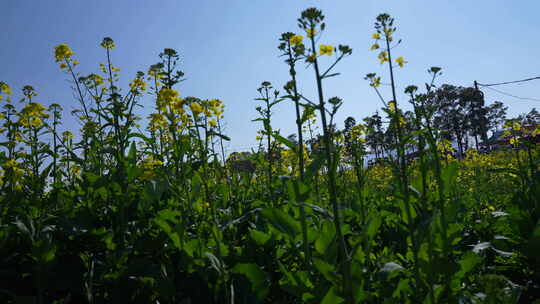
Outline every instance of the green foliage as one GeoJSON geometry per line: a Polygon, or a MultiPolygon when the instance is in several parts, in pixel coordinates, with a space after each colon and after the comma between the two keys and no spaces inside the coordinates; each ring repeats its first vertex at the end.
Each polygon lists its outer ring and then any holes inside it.
{"type": "Polygon", "coordinates": [[[48,109],[32,100],[37,94],[31,86],[24,86],[21,106],[12,104],[10,87],[0,81],[0,95],[5,102],[0,118],[5,139],[0,146],[0,303],[432,303],[535,303],[540,295],[540,192],[539,147],[534,140],[540,130],[521,125],[519,121],[534,122],[539,116],[533,111],[523,119],[508,121],[506,131],[514,149],[485,153],[470,149],[455,156],[450,139],[458,137],[460,144],[470,135],[485,141],[487,126],[501,126],[506,109],[500,103],[485,110],[479,90],[449,86],[436,87],[434,82],[442,70],[436,66],[428,70],[433,80],[422,94],[416,85],[405,90],[414,111],[405,111],[397,99],[395,69],[407,63],[401,56],[392,61],[397,28],[391,15],[381,14],[376,18],[373,50],[377,50],[380,63],[389,65],[392,100],[384,100],[380,76],[370,72],[366,77],[381,99],[385,120],[377,113],[358,125],[353,117],[347,119],[345,128],[338,131],[334,119],[343,102],[339,97],[324,97],[324,81],[341,75],[333,69],[353,51],[348,46],[319,44],[325,37],[325,17],[319,9],[309,8],[298,18],[299,33],[286,32],[280,36],[278,47],[289,69],[290,81],[284,86],[285,96],[265,80],[258,89],[259,117],[253,121],[261,125],[258,151],[225,154],[222,142],[230,139],[222,130],[223,102],[182,96],[175,88],[185,79],[178,67],[180,56],[174,49],[165,49],[146,74],[139,71],[126,89],[121,89],[119,70],[110,59],[116,43],[108,37],[101,43],[107,59],[97,74],[79,77],[74,53],[65,43],[55,47],[55,60],[71,79],[78,107],[73,113],[82,125],[80,132],[60,132],[62,111],[57,104],[48,109]],[[285,138],[272,123],[272,108],[289,99],[296,109],[297,134],[285,138]],[[145,95],[155,110],[146,120],[147,129],[141,129],[136,111],[145,95]],[[297,77],[304,65],[314,70],[316,85],[299,85],[297,77]],[[306,97],[299,88],[312,88],[317,97],[314,102],[306,97]],[[465,130],[455,130],[454,125],[475,122],[465,130]],[[368,163],[370,149],[377,159],[368,163]]]}

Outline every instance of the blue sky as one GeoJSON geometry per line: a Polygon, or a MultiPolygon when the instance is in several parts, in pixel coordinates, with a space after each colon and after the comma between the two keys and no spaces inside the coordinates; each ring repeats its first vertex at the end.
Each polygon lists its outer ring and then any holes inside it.
{"type": "MultiPolygon", "coordinates": [[[[325,82],[325,97],[340,96],[345,103],[338,116],[339,123],[349,115],[359,120],[382,107],[375,94],[363,78],[370,71],[387,76],[387,69],[378,64],[377,53],[369,51],[375,17],[384,11],[395,17],[398,29],[396,37],[404,40],[394,51],[395,56],[403,56],[410,63],[396,75],[400,90],[410,84],[421,86],[429,79],[426,70],[431,66],[441,66],[444,72],[439,82],[471,87],[474,80],[489,83],[521,79],[540,75],[540,61],[538,57],[540,42],[538,38],[540,1],[475,0],[435,1],[394,1],[342,0],[338,1],[242,0],[207,0],[191,1],[169,0],[152,1],[134,0],[53,1],[3,0],[0,12],[0,79],[18,91],[26,84],[32,85],[39,92],[39,101],[45,104],[58,103],[64,107],[65,128],[78,126],[68,113],[76,106],[67,76],[58,69],[53,57],[53,47],[60,43],[69,43],[80,63],[79,71],[84,75],[98,70],[98,64],[105,61],[105,55],[99,44],[104,36],[111,36],[117,44],[112,60],[120,69],[125,84],[140,70],[144,71],[159,60],[157,56],[163,48],[175,48],[181,55],[181,67],[188,79],[178,87],[182,96],[196,96],[202,98],[221,98],[225,104],[226,133],[233,139],[227,148],[231,151],[244,151],[256,145],[255,136],[260,124],[250,121],[256,117],[256,88],[266,79],[280,89],[288,79],[287,67],[277,51],[278,39],[282,32],[297,31],[296,19],[304,8],[319,7],[326,16],[327,29],[319,42],[327,44],[348,44],[354,52],[335,69],[342,74],[325,82]]],[[[540,101],[525,101],[485,90],[487,103],[501,100],[509,106],[511,115],[529,111],[533,106],[540,107],[540,101]]],[[[294,109],[290,101],[276,106],[274,124],[285,136],[294,132],[294,109]]],[[[521,84],[497,87],[505,93],[540,99],[539,80],[521,84]]],[[[301,68],[299,82],[304,96],[315,96],[313,70],[301,68]]],[[[144,100],[147,108],[140,113],[147,115],[152,109],[151,99],[144,100]]],[[[387,100],[391,93],[383,88],[387,100]]],[[[330,58],[321,64],[330,63],[330,58]]]]}

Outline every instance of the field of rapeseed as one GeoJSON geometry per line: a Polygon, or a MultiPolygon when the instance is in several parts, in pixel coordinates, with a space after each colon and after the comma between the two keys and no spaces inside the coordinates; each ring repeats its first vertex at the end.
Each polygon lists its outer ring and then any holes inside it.
{"type": "MultiPolygon", "coordinates": [[[[39,94],[30,86],[23,87],[22,94],[13,93],[6,81],[0,83],[1,120],[0,185],[0,303],[10,303],[474,303],[540,303],[540,188],[538,128],[519,119],[507,120],[503,128],[509,147],[487,153],[477,142],[487,143],[487,124],[472,120],[469,131],[451,129],[448,109],[458,109],[452,104],[442,104],[456,94],[456,87],[435,85],[442,68],[431,67],[424,91],[412,85],[404,90],[409,100],[397,100],[395,69],[406,67],[407,62],[393,47],[400,41],[394,19],[385,13],[377,16],[371,39],[374,56],[389,73],[366,75],[367,84],[380,95],[387,126],[383,130],[374,115],[360,123],[348,118],[344,130],[336,130],[334,118],[344,101],[324,94],[325,79],[340,76],[333,70],[353,52],[349,46],[323,44],[324,14],[313,7],[300,13],[297,32],[283,33],[275,43],[291,79],[280,89],[265,81],[255,92],[261,130],[257,139],[261,148],[257,152],[224,154],[224,142],[235,134],[222,134],[225,101],[182,96],[177,88],[184,77],[176,50],[166,48],[146,73],[139,72],[126,89],[119,88],[120,70],[113,62],[116,45],[110,37],[100,42],[107,59],[92,75],[79,75],[77,53],[64,43],[54,47],[54,59],[63,73],[71,82],[79,108],[71,113],[80,121],[81,129],[60,132],[63,110],[59,104],[39,104],[39,94]],[[281,136],[272,122],[272,106],[287,102],[296,115],[297,134],[287,137],[281,136]],[[297,87],[297,73],[313,73],[315,100],[307,99],[297,87]],[[142,96],[153,99],[153,112],[147,117],[136,116],[142,96]],[[387,99],[380,90],[381,82],[389,83],[392,95],[387,99]],[[474,136],[477,149],[461,145],[474,136]],[[407,102],[413,110],[404,111],[407,102]]],[[[477,110],[473,103],[484,99],[477,89],[462,89],[459,102],[472,102],[466,114],[477,110]]]]}

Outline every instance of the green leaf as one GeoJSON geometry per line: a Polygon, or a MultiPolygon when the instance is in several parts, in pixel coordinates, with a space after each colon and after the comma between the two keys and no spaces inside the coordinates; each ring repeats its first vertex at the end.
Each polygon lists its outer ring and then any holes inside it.
{"type": "Polygon", "coordinates": [[[322,77],[322,79],[334,77],[340,75],[340,73],[331,73],[333,74],[324,75],[324,77],[322,77]]]}
{"type": "Polygon", "coordinates": [[[55,258],[56,252],[56,247],[52,244],[48,242],[43,240],[40,240],[34,243],[34,247],[32,249],[32,255],[36,260],[38,264],[45,264],[50,262],[55,258]]]}
{"type": "Polygon", "coordinates": [[[310,190],[305,184],[298,180],[294,179],[288,179],[287,182],[287,186],[289,197],[291,201],[300,203],[308,200],[310,192],[309,190],[310,190]]]}
{"type": "Polygon", "coordinates": [[[296,236],[300,229],[300,225],[290,216],[284,212],[278,209],[272,208],[266,208],[261,211],[261,213],[270,223],[274,228],[283,233],[289,235],[292,239],[296,236]]]}
{"type": "Polygon", "coordinates": [[[136,138],[140,138],[144,140],[146,142],[151,142],[151,139],[150,139],[142,134],[140,133],[131,133],[128,135],[128,139],[134,138],[134,137],[136,138]]]}
{"type": "Polygon", "coordinates": [[[337,295],[334,286],[332,286],[328,291],[325,296],[320,303],[323,304],[338,304],[344,302],[345,300],[337,295]]]}
{"type": "Polygon", "coordinates": [[[471,271],[476,265],[482,261],[481,257],[471,252],[467,252],[461,259],[458,263],[459,263],[460,267],[459,271],[455,273],[454,278],[458,280],[459,282],[463,279],[465,275],[471,271]]]}
{"type": "Polygon", "coordinates": [[[268,280],[267,275],[258,265],[251,263],[248,264],[242,263],[235,265],[231,270],[231,272],[243,275],[250,281],[252,290],[256,295],[259,301],[261,301],[267,296],[268,292],[268,280]]]}
{"type": "Polygon", "coordinates": [[[322,274],[325,279],[333,283],[337,283],[337,277],[335,273],[335,267],[332,265],[322,260],[317,258],[313,258],[313,264],[318,271],[322,274]]]}
{"type": "Polygon", "coordinates": [[[223,139],[223,140],[230,141],[230,137],[227,136],[220,133],[216,132],[213,130],[209,130],[207,134],[207,136],[217,136],[223,139]]]}
{"type": "Polygon", "coordinates": [[[130,164],[130,165],[134,167],[136,164],[137,149],[136,148],[135,142],[131,142],[130,149],[128,153],[128,154],[127,158],[130,164]]]}
{"type": "Polygon", "coordinates": [[[296,153],[298,152],[296,144],[280,135],[276,132],[275,131],[272,135],[277,141],[283,144],[296,153]]]}
{"type": "Polygon", "coordinates": [[[381,217],[379,216],[374,216],[369,222],[365,231],[366,231],[366,234],[365,234],[368,239],[372,239],[377,233],[381,225],[382,221],[381,217]]]}
{"type": "Polygon", "coordinates": [[[318,237],[315,242],[315,248],[317,252],[324,255],[329,245],[334,241],[336,233],[336,230],[334,224],[330,221],[324,221],[322,225],[322,228],[318,237]]]}
{"type": "Polygon", "coordinates": [[[250,229],[250,236],[259,246],[263,246],[271,237],[270,235],[265,233],[261,231],[252,229],[251,231],[250,229]]]}
{"type": "Polygon", "coordinates": [[[315,155],[315,159],[310,163],[306,169],[304,177],[305,177],[305,181],[309,181],[313,179],[317,174],[320,169],[324,163],[325,159],[323,153],[318,153],[316,154],[315,155]]]}
{"type": "Polygon", "coordinates": [[[447,166],[443,168],[442,173],[442,178],[446,185],[447,185],[446,189],[449,190],[450,186],[454,184],[457,177],[458,169],[458,163],[456,162],[450,162],[447,166]]]}

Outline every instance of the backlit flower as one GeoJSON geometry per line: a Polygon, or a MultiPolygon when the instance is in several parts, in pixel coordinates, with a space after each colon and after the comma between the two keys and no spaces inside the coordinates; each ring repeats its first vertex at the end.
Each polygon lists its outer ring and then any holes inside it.
{"type": "Polygon", "coordinates": [[[403,68],[406,62],[407,64],[407,61],[401,56],[395,59],[396,63],[400,66],[399,67],[403,68]]]}
{"type": "Polygon", "coordinates": [[[74,53],[73,52],[67,44],[63,43],[56,46],[55,47],[55,58],[56,62],[58,62],[70,59],[71,57],[74,53]]]}
{"type": "Polygon", "coordinates": [[[330,45],[320,45],[320,55],[326,55],[330,56],[333,55],[334,47],[330,45]]]}
{"type": "Polygon", "coordinates": [[[389,60],[388,55],[389,54],[385,51],[383,51],[379,53],[378,58],[380,60],[380,64],[384,64],[385,62],[389,60]]]}
{"type": "Polygon", "coordinates": [[[294,46],[299,45],[301,45],[303,40],[303,36],[299,35],[295,35],[291,37],[289,41],[290,41],[290,44],[294,46]]]}

